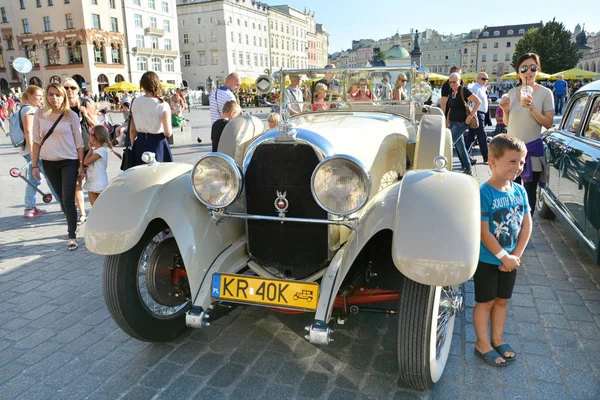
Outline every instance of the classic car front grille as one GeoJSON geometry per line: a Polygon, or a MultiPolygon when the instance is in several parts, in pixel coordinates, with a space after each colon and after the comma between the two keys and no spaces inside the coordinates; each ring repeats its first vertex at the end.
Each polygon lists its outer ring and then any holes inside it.
{"type": "MultiPolygon", "coordinates": [[[[277,192],[285,193],[289,205],[286,216],[293,217],[319,219],[327,219],[327,214],[313,199],[310,186],[311,176],[319,160],[313,149],[309,145],[293,143],[289,144],[274,143],[261,145],[256,148],[246,172],[245,179],[246,209],[248,214],[279,216],[274,204],[277,197],[277,192]]],[[[249,253],[260,264],[266,267],[276,268],[284,277],[300,279],[315,273],[328,263],[328,226],[323,224],[300,223],[257,220],[247,220],[247,228],[249,253]]]]}

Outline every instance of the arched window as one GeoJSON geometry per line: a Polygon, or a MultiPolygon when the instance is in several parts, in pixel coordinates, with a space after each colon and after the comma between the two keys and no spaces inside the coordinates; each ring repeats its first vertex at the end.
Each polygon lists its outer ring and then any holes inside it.
{"type": "Polygon", "coordinates": [[[86,82],[84,78],[80,75],[76,74],[77,75],[72,76],[72,79],[76,81],[76,82],[80,88],[83,87],[86,82]]]}
{"type": "Polygon", "coordinates": [[[46,59],[47,65],[59,65],[61,64],[60,59],[60,54],[58,48],[58,43],[51,44],[47,43],[46,45],[45,43],[46,59]]]}
{"type": "Polygon", "coordinates": [[[121,45],[113,44],[111,46],[112,63],[115,64],[120,64],[122,63],[121,50],[121,45]]]}
{"type": "Polygon", "coordinates": [[[498,30],[494,31],[494,36],[499,36],[500,35],[500,31],[496,31],[498,30]]]}
{"type": "Polygon", "coordinates": [[[514,33],[515,32],[511,29],[507,31],[507,35],[513,35],[514,33]]]}
{"type": "Polygon", "coordinates": [[[30,80],[29,84],[31,85],[35,85],[39,87],[43,87],[43,83],[42,83],[41,79],[40,79],[36,77],[32,77],[30,80]]]}
{"type": "Polygon", "coordinates": [[[148,71],[148,65],[147,58],[143,57],[137,57],[137,67],[138,71],[148,71]]]}
{"type": "Polygon", "coordinates": [[[589,65],[588,61],[587,63],[586,61],[584,69],[587,71],[588,71],[590,70],[589,65]]]}
{"type": "Polygon", "coordinates": [[[94,59],[95,63],[105,63],[104,48],[104,44],[101,42],[93,42],[94,54],[94,59]]]}
{"type": "Polygon", "coordinates": [[[485,37],[489,36],[489,32],[485,31],[484,33],[483,31],[483,36],[485,37]]]}
{"type": "Polygon", "coordinates": [[[115,77],[115,83],[118,83],[124,81],[125,79],[122,75],[118,74],[115,77]]]}
{"type": "Polygon", "coordinates": [[[524,29],[520,29],[519,31],[519,35],[524,35],[525,31],[524,29]]]}
{"type": "Polygon", "coordinates": [[[97,77],[98,87],[98,91],[99,93],[103,93],[105,87],[109,86],[109,81],[107,76],[103,74],[101,74],[97,77]]]}
{"type": "Polygon", "coordinates": [[[159,72],[161,72],[162,71],[161,66],[161,62],[160,58],[157,58],[155,57],[151,59],[152,71],[159,72]]]}
{"type": "Polygon", "coordinates": [[[174,72],[174,61],[170,59],[166,59],[165,62],[165,72],[174,72]]]}
{"type": "Polygon", "coordinates": [[[8,89],[9,85],[7,80],[3,78],[0,78],[0,90],[4,91],[8,89]]]}
{"type": "Polygon", "coordinates": [[[62,80],[61,79],[60,77],[55,75],[56,76],[52,76],[49,80],[49,83],[53,83],[60,84],[62,80]]]}
{"type": "Polygon", "coordinates": [[[77,64],[82,63],[81,48],[81,43],[78,41],[74,42],[76,43],[71,42],[67,42],[67,48],[68,60],[69,64],[77,64]]]}
{"type": "Polygon", "coordinates": [[[182,86],[187,88],[188,86],[188,82],[185,80],[182,81],[182,86]]]}
{"type": "Polygon", "coordinates": [[[596,69],[596,62],[594,61],[592,61],[591,67],[590,71],[593,72],[597,72],[596,69]]]}

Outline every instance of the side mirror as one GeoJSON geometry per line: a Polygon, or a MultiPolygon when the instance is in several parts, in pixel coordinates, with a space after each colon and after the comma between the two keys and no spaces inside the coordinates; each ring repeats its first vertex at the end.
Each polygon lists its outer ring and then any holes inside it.
{"type": "Polygon", "coordinates": [[[274,87],[273,78],[269,76],[265,75],[261,75],[256,79],[255,84],[256,87],[258,92],[262,94],[266,94],[270,92],[273,88],[274,87]]]}

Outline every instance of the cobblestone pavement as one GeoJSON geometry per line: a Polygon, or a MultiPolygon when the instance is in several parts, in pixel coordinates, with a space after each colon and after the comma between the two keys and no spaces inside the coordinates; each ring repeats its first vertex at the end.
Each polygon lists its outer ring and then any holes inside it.
{"type": "MultiPolygon", "coordinates": [[[[101,278],[103,258],[87,251],[84,245],[74,252],[66,252],[66,224],[56,203],[47,204],[48,215],[32,219],[22,218],[24,183],[7,175],[9,167],[22,165],[22,160],[5,137],[0,137],[0,150],[0,242],[0,399],[236,399],[326,398],[331,399],[564,399],[579,398],[596,399],[600,397],[600,290],[600,269],[570,234],[563,223],[534,218],[534,233],[517,280],[514,297],[510,302],[505,339],[518,351],[518,360],[506,368],[498,369],[486,365],[472,355],[475,338],[472,324],[473,282],[465,283],[467,312],[456,323],[450,357],[444,375],[431,391],[421,393],[403,389],[397,385],[398,372],[395,351],[396,318],[375,314],[361,314],[336,329],[335,340],[329,347],[317,347],[305,342],[303,328],[310,320],[310,315],[289,316],[254,307],[236,309],[232,314],[204,330],[190,330],[173,343],[151,344],[132,339],[119,330],[108,314],[102,297],[101,278]]],[[[206,122],[206,110],[194,110],[190,115],[193,140],[198,134],[207,140],[206,122]]],[[[174,149],[177,160],[192,162],[208,145],[187,144],[174,149]]],[[[478,177],[483,180],[489,173],[486,165],[477,165],[475,170],[478,177]]],[[[110,175],[117,175],[118,161],[111,156],[110,175]]],[[[78,235],[83,243],[83,227],[78,235]]]]}

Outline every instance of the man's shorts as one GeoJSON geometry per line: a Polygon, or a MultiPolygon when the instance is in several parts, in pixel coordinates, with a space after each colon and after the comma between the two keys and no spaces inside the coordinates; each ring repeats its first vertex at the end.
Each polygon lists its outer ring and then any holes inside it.
{"type": "Polygon", "coordinates": [[[501,272],[499,269],[500,266],[486,263],[480,261],[474,275],[475,297],[475,301],[479,303],[483,303],[491,301],[496,298],[507,299],[511,298],[517,274],[517,268],[511,272],[501,272]]]}

